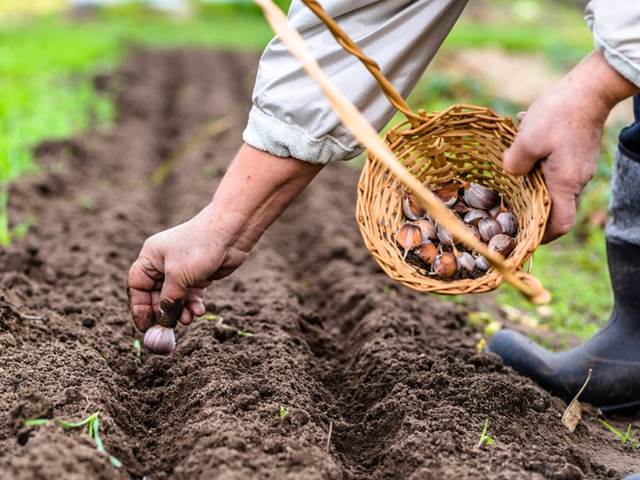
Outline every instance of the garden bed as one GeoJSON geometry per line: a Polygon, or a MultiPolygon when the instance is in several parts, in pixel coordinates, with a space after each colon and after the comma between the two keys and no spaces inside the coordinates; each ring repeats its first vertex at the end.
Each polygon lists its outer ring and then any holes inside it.
{"type": "Polygon", "coordinates": [[[168,358],[136,353],[124,286],[127,272],[147,235],[187,219],[206,204],[240,144],[257,60],[257,56],[199,50],[139,51],[105,84],[117,92],[118,124],[108,132],[94,132],[72,140],[42,144],[35,152],[44,169],[39,176],[22,181],[12,190],[11,218],[35,217],[35,225],[25,239],[0,255],[0,471],[2,479],[233,478],[313,479],[388,478],[439,479],[490,478],[615,479],[632,470],[640,470],[640,451],[622,446],[610,432],[588,417],[572,435],[559,422],[565,404],[502,365],[497,356],[476,352],[476,338],[467,324],[464,309],[439,297],[418,294],[394,284],[379,269],[362,244],[354,218],[357,171],[344,165],[330,165],[262,240],[247,263],[232,276],[211,286],[208,293],[209,318],[177,330],[178,351],[168,358]],[[53,424],[25,427],[27,417],[78,420],[99,411],[104,447],[124,464],[116,470],[85,435],[53,424]],[[476,446],[487,419],[494,444],[476,446]]]}

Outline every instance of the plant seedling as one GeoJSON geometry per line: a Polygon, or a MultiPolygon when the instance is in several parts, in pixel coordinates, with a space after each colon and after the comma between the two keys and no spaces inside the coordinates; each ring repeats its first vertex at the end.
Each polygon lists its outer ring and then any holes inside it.
{"type": "Polygon", "coordinates": [[[252,337],[256,335],[252,332],[240,330],[237,330],[236,335],[242,337],[252,337]]]}
{"type": "Polygon", "coordinates": [[[622,445],[625,446],[628,444],[634,449],[640,447],[640,440],[634,440],[633,435],[632,424],[630,423],[624,433],[615,427],[604,420],[603,419],[599,419],[603,426],[604,426],[610,431],[617,436],[622,445]]]}
{"type": "Polygon", "coordinates": [[[280,405],[278,411],[278,416],[283,419],[287,417],[289,413],[288,408],[284,405],[280,405]]]}
{"type": "Polygon", "coordinates": [[[136,338],[133,342],[133,347],[136,352],[138,359],[141,360],[142,351],[141,344],[140,340],[136,338]]]}
{"type": "Polygon", "coordinates": [[[222,323],[223,319],[218,315],[208,312],[205,313],[205,314],[196,318],[197,320],[201,320],[216,321],[220,323],[222,323]]]}
{"type": "Polygon", "coordinates": [[[481,433],[479,441],[477,445],[478,448],[482,447],[482,445],[486,445],[489,446],[493,444],[494,440],[494,439],[489,432],[488,434],[489,419],[487,418],[484,423],[483,429],[481,433]]]}
{"type": "Polygon", "coordinates": [[[254,337],[255,335],[253,332],[241,330],[229,325],[226,325],[223,318],[217,315],[208,312],[203,315],[197,318],[197,320],[202,320],[215,321],[217,328],[229,331],[240,337],[254,337]]]}
{"type": "MultiPolygon", "coordinates": [[[[121,468],[122,464],[120,460],[114,456],[107,453],[99,433],[100,422],[99,419],[99,412],[96,412],[82,420],[75,422],[63,420],[61,419],[57,420],[58,425],[64,429],[69,429],[82,428],[86,426],[88,435],[95,442],[96,448],[99,454],[107,455],[109,462],[116,468],[121,468]]],[[[51,420],[42,418],[26,419],[23,424],[30,427],[40,426],[48,423],[51,420]]]]}
{"type": "Polygon", "coordinates": [[[25,426],[31,427],[35,427],[44,425],[48,423],[50,419],[40,418],[31,418],[33,419],[28,419],[24,421],[25,426]]]}

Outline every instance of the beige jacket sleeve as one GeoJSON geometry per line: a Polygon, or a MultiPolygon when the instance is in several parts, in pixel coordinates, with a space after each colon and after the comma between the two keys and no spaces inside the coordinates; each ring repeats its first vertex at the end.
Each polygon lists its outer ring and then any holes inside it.
{"type": "MultiPolygon", "coordinates": [[[[243,137],[244,141],[256,148],[281,157],[292,157],[312,163],[324,163],[352,158],[361,151],[357,142],[341,124],[317,86],[307,75],[281,42],[275,39],[270,42],[261,58],[253,94],[253,105],[243,137]]],[[[329,13],[369,56],[376,60],[384,73],[404,97],[409,94],[444,40],[465,6],[467,0],[323,0],[322,4],[329,13]]],[[[298,0],[293,0],[288,16],[290,22],[299,30],[321,66],[334,82],[364,114],[377,130],[382,129],[394,113],[393,107],[382,93],[371,75],[356,59],[345,52],[312,12],[298,0]]]]}
{"type": "Polygon", "coordinates": [[[586,7],[585,18],[592,32],[596,46],[600,49],[610,65],[622,75],[636,85],[640,87],[640,0],[591,0],[586,7]]]}

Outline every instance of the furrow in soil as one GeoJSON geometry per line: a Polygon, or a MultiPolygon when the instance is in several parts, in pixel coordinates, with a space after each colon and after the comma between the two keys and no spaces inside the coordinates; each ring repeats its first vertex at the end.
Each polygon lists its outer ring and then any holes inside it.
{"type": "Polygon", "coordinates": [[[47,142],[36,149],[43,171],[17,185],[12,192],[11,214],[17,221],[33,215],[37,222],[26,239],[0,254],[0,405],[0,479],[194,479],[315,479],[616,478],[640,466],[639,454],[613,441],[608,433],[587,418],[572,435],[558,421],[565,404],[502,365],[496,356],[475,351],[476,334],[466,327],[465,309],[433,296],[420,295],[396,285],[382,273],[364,247],[353,218],[357,171],[345,165],[330,165],[257,245],[249,260],[235,274],[209,287],[207,307],[217,320],[199,320],[177,330],[178,351],[169,358],[134,351],[133,340],[141,337],[130,325],[125,288],[126,272],[149,234],[187,220],[208,202],[241,142],[257,56],[204,50],[137,51],[110,80],[120,113],[113,128],[64,141],[47,142]],[[99,411],[105,448],[124,464],[116,470],[81,431],[64,430],[54,423],[39,427],[24,427],[23,419],[35,417],[77,419],[99,411]],[[476,447],[486,418],[496,442],[490,447],[476,447]]]}

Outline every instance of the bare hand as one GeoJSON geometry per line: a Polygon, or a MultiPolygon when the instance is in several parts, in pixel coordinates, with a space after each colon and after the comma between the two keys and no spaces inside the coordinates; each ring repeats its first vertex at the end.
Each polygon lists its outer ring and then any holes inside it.
{"type": "Polygon", "coordinates": [[[289,158],[279,158],[244,145],[240,150],[221,183],[211,203],[197,215],[187,222],[154,235],[145,242],[139,256],[130,269],[128,279],[128,292],[133,320],[138,329],[144,332],[156,322],[172,328],[178,321],[187,326],[195,317],[205,314],[204,293],[211,282],[229,275],[244,262],[253,247],[265,230],[301,192],[321,169],[322,165],[313,165],[289,158]]]}
{"type": "Polygon", "coordinates": [[[527,174],[539,160],[552,201],[552,209],[543,242],[548,242],[569,232],[575,224],[577,204],[582,190],[595,173],[604,123],[612,107],[619,101],[633,94],[638,89],[612,69],[600,53],[596,51],[534,102],[524,116],[514,143],[504,154],[505,171],[519,175],[527,174]]]}

